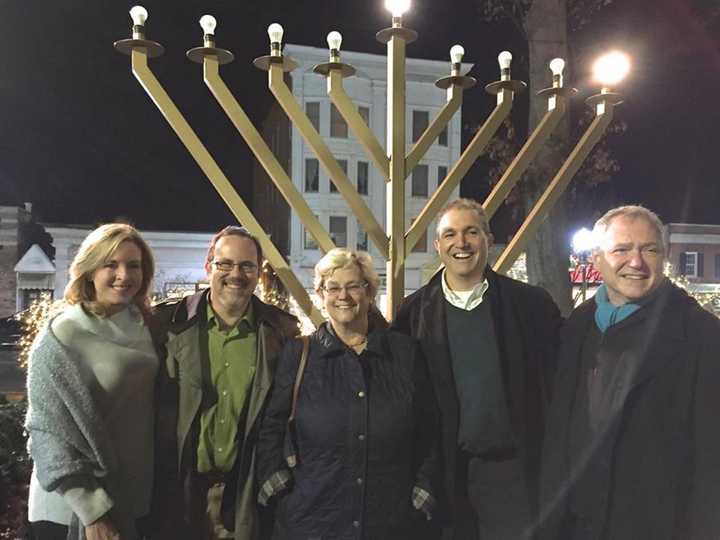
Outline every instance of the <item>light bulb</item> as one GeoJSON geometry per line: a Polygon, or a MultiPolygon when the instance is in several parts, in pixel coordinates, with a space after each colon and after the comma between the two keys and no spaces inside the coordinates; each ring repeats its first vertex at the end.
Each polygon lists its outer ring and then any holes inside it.
{"type": "Polygon", "coordinates": [[[622,81],[628,74],[630,67],[630,61],[627,55],[618,51],[614,51],[599,58],[593,65],[593,69],[594,79],[599,82],[605,87],[610,87],[615,85],[622,81]]]}
{"type": "Polygon", "coordinates": [[[277,23],[273,23],[269,25],[267,30],[270,40],[271,44],[281,44],[283,35],[284,32],[283,27],[277,23]]]}
{"type": "Polygon", "coordinates": [[[204,32],[205,35],[214,35],[217,24],[216,18],[211,15],[207,14],[200,17],[199,23],[204,32]]]}
{"type": "Polygon", "coordinates": [[[335,31],[331,31],[327,36],[327,40],[328,46],[331,50],[338,50],[339,52],[342,42],[342,36],[339,32],[335,31]]]}
{"type": "Polygon", "coordinates": [[[410,0],[385,0],[385,7],[391,12],[393,17],[398,18],[402,17],[404,13],[408,11],[410,7],[410,0]]]}
{"type": "Polygon", "coordinates": [[[554,76],[562,76],[565,65],[565,61],[561,58],[554,58],[549,64],[549,68],[554,76]]]}
{"type": "Polygon", "coordinates": [[[143,6],[137,5],[130,9],[129,13],[134,25],[137,26],[144,26],[145,23],[148,17],[148,12],[143,6]]]}
{"type": "Polygon", "coordinates": [[[450,56],[452,64],[457,64],[461,63],[465,52],[464,48],[461,45],[457,44],[450,49],[450,56]]]}
{"type": "Polygon", "coordinates": [[[512,61],[512,54],[508,51],[502,51],[498,56],[498,62],[502,70],[509,69],[512,61]]]}

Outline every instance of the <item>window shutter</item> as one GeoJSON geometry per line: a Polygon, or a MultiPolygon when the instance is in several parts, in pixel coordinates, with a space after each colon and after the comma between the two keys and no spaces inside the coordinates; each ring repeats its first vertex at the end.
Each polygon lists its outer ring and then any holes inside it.
{"type": "Polygon", "coordinates": [[[679,262],[679,273],[682,275],[686,275],[686,262],[687,256],[686,252],[682,252],[680,253],[679,262]]]}
{"type": "Polygon", "coordinates": [[[697,255],[697,266],[696,273],[697,277],[704,277],[704,255],[702,252],[698,252],[697,255]]]}

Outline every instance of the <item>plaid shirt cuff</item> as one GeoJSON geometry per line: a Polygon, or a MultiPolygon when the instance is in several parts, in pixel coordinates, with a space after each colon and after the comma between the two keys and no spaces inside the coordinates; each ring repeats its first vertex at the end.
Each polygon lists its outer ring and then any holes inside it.
{"type": "Polygon", "coordinates": [[[258,498],[258,502],[263,506],[267,506],[270,499],[285,490],[289,485],[291,478],[291,473],[286,470],[282,469],[274,473],[262,486],[258,498]]]}
{"type": "Polygon", "coordinates": [[[415,509],[423,512],[429,521],[432,517],[432,513],[435,507],[436,502],[433,496],[422,488],[415,486],[412,492],[412,502],[415,509]]]}

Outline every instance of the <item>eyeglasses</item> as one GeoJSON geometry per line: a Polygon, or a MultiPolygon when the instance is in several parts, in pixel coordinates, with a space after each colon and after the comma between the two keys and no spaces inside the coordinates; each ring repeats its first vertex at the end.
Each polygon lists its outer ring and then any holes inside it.
{"type": "Polygon", "coordinates": [[[362,292],[368,287],[368,282],[363,282],[359,283],[350,283],[344,286],[334,285],[320,287],[327,295],[332,297],[339,296],[344,289],[347,293],[353,296],[358,296],[362,292]]]}
{"type": "Polygon", "coordinates": [[[239,270],[247,275],[251,275],[255,274],[258,270],[258,265],[249,261],[245,261],[238,263],[233,262],[228,260],[221,260],[217,261],[212,261],[211,263],[218,271],[225,272],[229,273],[237,266],[239,270]]]}

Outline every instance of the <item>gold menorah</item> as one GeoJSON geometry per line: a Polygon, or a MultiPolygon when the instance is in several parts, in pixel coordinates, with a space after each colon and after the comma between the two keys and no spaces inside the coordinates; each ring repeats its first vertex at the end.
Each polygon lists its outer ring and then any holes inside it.
{"type": "MultiPolygon", "coordinates": [[[[476,84],[476,79],[460,74],[463,48],[457,44],[451,48],[451,74],[436,81],[436,86],[447,92],[447,101],[407,154],[405,121],[406,107],[405,84],[406,46],[417,38],[416,32],[403,26],[401,17],[409,8],[410,0],[386,0],[386,5],[392,13],[392,26],[377,33],[377,40],[387,45],[387,150],[382,147],[344,90],[343,79],[354,75],[356,69],[341,61],[340,48],[342,38],[338,32],[328,34],[329,61],[315,67],[314,71],[326,78],[329,97],[375,166],[387,181],[386,232],[361,197],[285,83],[283,74],[296,68],[296,62],[282,54],[283,27],[276,23],[269,25],[270,54],[253,60],[255,66],[268,72],[269,89],[313,152],[387,264],[387,293],[386,316],[391,319],[404,295],[405,255],[411,252],[435,216],[484,150],[511,110],[514,96],[526,87],[525,83],[511,79],[511,54],[505,50],[499,55],[500,79],[487,85],[485,90],[496,97],[496,106],[407,231],[405,227],[405,180],[449,122],[462,103],[463,92],[476,84]]],[[[259,240],[267,259],[298,304],[317,326],[324,319],[281,254],[149,68],[147,59],[163,54],[163,45],[145,38],[146,9],[136,5],[129,11],[133,21],[132,38],[114,42],[115,49],[131,56],[132,72],[235,216],[259,240]]],[[[219,66],[235,59],[231,52],[215,46],[216,19],[207,14],[199,20],[204,33],[203,45],[186,52],[189,59],[203,65],[204,82],[320,249],[325,252],[336,246],[220,76],[219,66]]],[[[627,60],[619,53],[612,53],[596,63],[602,91],[586,100],[595,112],[595,117],[495,264],[494,269],[502,273],[507,272],[550,211],[612,120],[614,107],[623,101],[621,96],[609,89],[627,73],[627,60]]],[[[564,60],[557,58],[550,62],[552,86],[538,92],[547,98],[547,112],[483,204],[490,219],[525,171],[566,112],[569,99],[576,91],[563,85],[564,60]]]]}

